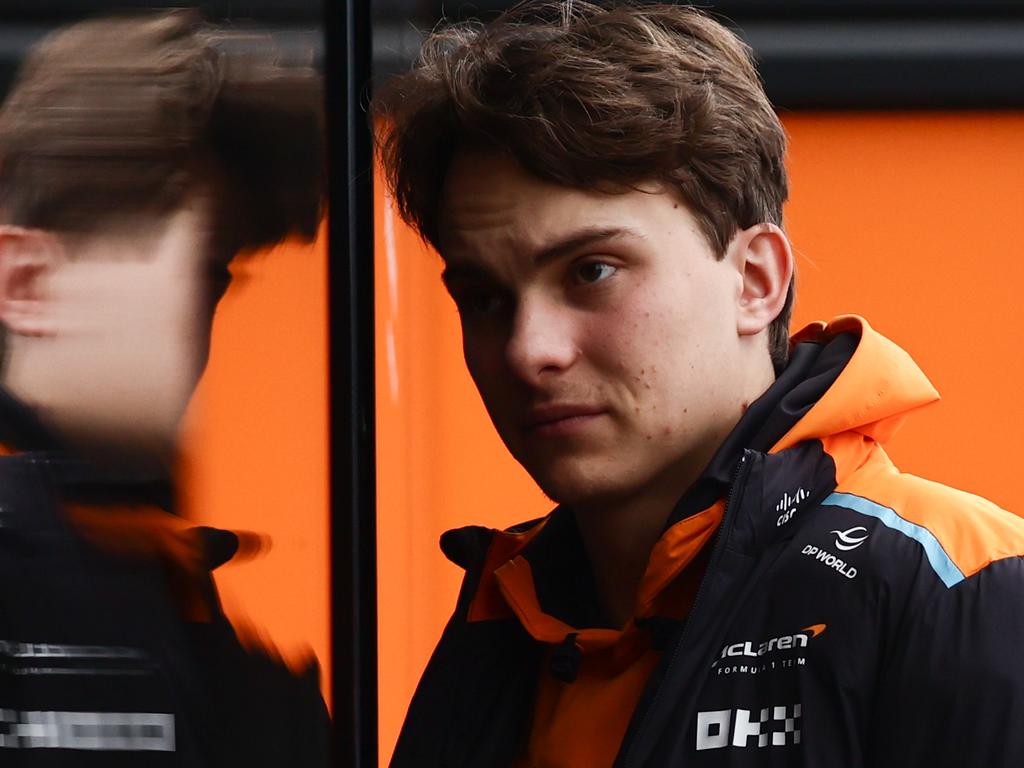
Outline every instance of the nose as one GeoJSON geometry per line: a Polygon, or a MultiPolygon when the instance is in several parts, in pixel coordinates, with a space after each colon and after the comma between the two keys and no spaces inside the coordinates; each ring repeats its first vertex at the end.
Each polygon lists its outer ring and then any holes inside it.
{"type": "Polygon", "coordinates": [[[569,308],[541,296],[521,298],[516,309],[506,349],[506,361],[513,374],[528,384],[540,384],[547,378],[570,367],[578,355],[578,346],[575,338],[573,318],[569,308]]]}

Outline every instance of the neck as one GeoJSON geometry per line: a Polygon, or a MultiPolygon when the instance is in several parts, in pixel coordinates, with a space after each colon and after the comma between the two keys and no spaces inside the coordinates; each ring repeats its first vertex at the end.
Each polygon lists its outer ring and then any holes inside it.
{"type": "Polygon", "coordinates": [[[630,496],[592,504],[574,505],[577,525],[591,564],[599,604],[606,619],[613,626],[621,628],[634,616],[638,589],[648,566],[652,549],[660,538],[670,514],[682,496],[698,479],[715,453],[741,418],[747,406],[771,385],[775,375],[769,364],[757,371],[747,391],[749,396],[738,401],[730,418],[723,419],[713,432],[697,443],[697,448],[678,462],[672,464],[630,496]]]}
{"type": "Polygon", "coordinates": [[[644,485],[641,492],[609,503],[577,506],[575,510],[577,525],[590,561],[599,605],[606,620],[613,626],[621,628],[634,616],[638,588],[648,565],[652,549],[662,535],[666,523],[674,507],[685,492],[698,478],[713,454],[733,425],[729,425],[718,441],[709,441],[700,456],[690,456],[686,465],[675,464],[644,485]]]}
{"type": "Polygon", "coordinates": [[[575,510],[577,525],[590,561],[599,605],[603,616],[612,626],[621,628],[633,617],[638,587],[647,567],[651,551],[660,537],[674,502],[651,503],[647,500],[630,500],[613,506],[584,508],[575,510]]]}
{"type": "Polygon", "coordinates": [[[135,414],[128,413],[122,418],[115,403],[82,402],[79,394],[50,372],[61,369],[55,365],[25,364],[26,355],[11,355],[1,383],[10,394],[33,410],[35,414],[60,442],[61,447],[77,458],[84,459],[104,469],[155,477],[172,476],[179,454],[176,441],[164,430],[145,430],[136,426],[135,414]]]}

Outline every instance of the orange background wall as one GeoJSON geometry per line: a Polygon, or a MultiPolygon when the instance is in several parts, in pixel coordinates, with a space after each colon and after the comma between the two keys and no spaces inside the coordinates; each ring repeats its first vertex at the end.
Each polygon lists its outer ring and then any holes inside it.
{"type": "Polygon", "coordinates": [[[182,490],[184,511],[197,522],[267,535],[271,548],[248,562],[229,562],[215,573],[227,614],[239,625],[258,630],[264,641],[272,641],[288,661],[298,661],[312,649],[322,663],[322,680],[329,680],[329,579],[327,427],[327,305],[325,237],[315,246],[290,243],[231,265],[235,278],[215,317],[210,363],[191,406],[186,428],[186,468],[182,490]]]}
{"type": "MultiPolygon", "coordinates": [[[[1024,511],[1024,484],[1018,480],[1017,439],[1024,410],[1017,395],[1022,377],[1017,293],[1024,280],[1018,234],[1024,208],[1024,114],[785,115],[791,142],[792,201],[787,209],[787,227],[798,253],[799,287],[795,325],[845,312],[859,312],[910,351],[946,399],[909,421],[890,447],[903,468],[989,496],[1004,506],[1024,511]]],[[[232,610],[243,611],[288,653],[309,644],[328,663],[328,619],[326,403],[326,276],[323,252],[289,246],[249,263],[247,284],[233,287],[216,318],[211,366],[193,406],[186,494],[194,514],[209,523],[269,532],[274,547],[260,559],[224,569],[218,580],[232,610]]],[[[471,523],[505,525],[543,513],[549,507],[497,440],[462,365],[456,315],[439,282],[440,262],[401,224],[378,191],[376,203],[380,721],[381,764],[386,764],[416,681],[451,609],[461,575],[437,550],[437,538],[446,528],[471,523]]]]}

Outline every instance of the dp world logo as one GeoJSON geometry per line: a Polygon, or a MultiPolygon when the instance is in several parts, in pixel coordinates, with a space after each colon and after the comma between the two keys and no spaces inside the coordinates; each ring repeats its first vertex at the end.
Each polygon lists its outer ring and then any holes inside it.
{"type": "Polygon", "coordinates": [[[857,548],[867,540],[868,536],[868,532],[866,528],[862,526],[857,526],[844,531],[834,530],[830,532],[837,536],[835,544],[836,548],[842,551],[849,551],[857,548]]]}

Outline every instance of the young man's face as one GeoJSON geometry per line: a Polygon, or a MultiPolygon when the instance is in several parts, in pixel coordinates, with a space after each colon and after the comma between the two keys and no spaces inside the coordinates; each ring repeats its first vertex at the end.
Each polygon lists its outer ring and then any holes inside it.
{"type": "Polygon", "coordinates": [[[196,196],[175,213],[125,233],[110,232],[64,241],[38,286],[45,328],[28,354],[24,361],[40,369],[29,374],[46,387],[47,397],[39,406],[43,415],[76,444],[105,458],[134,463],[167,462],[173,454],[180,420],[207,358],[214,307],[227,286],[227,264],[233,254],[218,252],[210,227],[207,200],[196,196]]]}
{"type": "Polygon", "coordinates": [[[504,154],[459,152],[449,172],[442,198],[441,246],[445,263],[445,283],[460,309],[466,362],[491,417],[506,445],[548,495],[561,503],[599,505],[653,492],[672,498],[688,486],[741,415],[745,404],[734,379],[741,375],[741,346],[736,320],[743,279],[728,258],[717,261],[693,216],[675,195],[656,186],[614,194],[561,187],[536,179],[504,154]]]}

